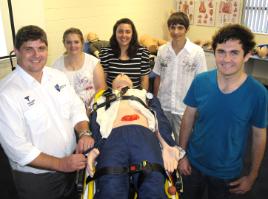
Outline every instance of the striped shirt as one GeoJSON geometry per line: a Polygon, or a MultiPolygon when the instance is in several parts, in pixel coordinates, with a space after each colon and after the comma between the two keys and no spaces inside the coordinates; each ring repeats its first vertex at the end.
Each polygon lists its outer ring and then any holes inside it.
{"type": "Polygon", "coordinates": [[[107,76],[106,78],[106,82],[109,88],[113,87],[112,86],[112,82],[118,74],[123,73],[129,76],[133,83],[133,88],[141,88],[141,77],[146,75],[150,73],[151,71],[150,63],[149,58],[149,51],[143,47],[139,47],[137,51],[137,54],[132,58],[128,60],[121,60],[117,57],[115,55],[110,47],[106,47],[108,48],[102,48],[100,55],[100,62],[102,65],[107,76]]]}

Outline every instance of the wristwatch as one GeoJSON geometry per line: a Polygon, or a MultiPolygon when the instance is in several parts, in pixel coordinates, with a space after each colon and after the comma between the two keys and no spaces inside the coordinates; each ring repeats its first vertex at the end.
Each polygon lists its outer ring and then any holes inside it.
{"type": "Polygon", "coordinates": [[[178,155],[177,160],[179,160],[183,158],[184,158],[185,154],[186,156],[186,151],[181,147],[176,145],[175,147],[179,150],[179,157],[178,155]]]}
{"type": "Polygon", "coordinates": [[[92,134],[93,133],[89,130],[84,130],[80,132],[78,136],[79,138],[79,139],[83,136],[91,136],[92,134]]]}
{"type": "Polygon", "coordinates": [[[149,100],[153,99],[153,94],[149,92],[146,93],[146,98],[149,100]]]}

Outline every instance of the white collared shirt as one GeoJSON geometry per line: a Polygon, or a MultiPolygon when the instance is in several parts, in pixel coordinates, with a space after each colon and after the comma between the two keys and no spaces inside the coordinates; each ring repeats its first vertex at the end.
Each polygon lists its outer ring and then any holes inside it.
{"type": "Polygon", "coordinates": [[[183,100],[190,86],[192,81],[197,74],[203,72],[207,70],[207,66],[205,56],[203,49],[199,46],[193,43],[188,39],[183,49],[176,55],[172,47],[171,42],[169,42],[159,48],[154,67],[153,72],[160,76],[160,84],[158,94],[159,99],[162,107],[164,111],[169,111],[174,114],[182,115],[185,109],[185,104],[184,106],[183,100]]]}
{"type": "Polygon", "coordinates": [[[47,172],[46,170],[38,169],[26,165],[35,159],[41,152],[57,157],[63,157],[71,154],[75,148],[75,139],[74,126],[81,121],[88,121],[84,105],[71,86],[65,74],[55,69],[48,67],[44,67],[41,84],[37,81],[18,65],[15,70],[0,82],[0,141],[3,148],[9,159],[13,169],[26,172],[39,173],[47,172]]]}

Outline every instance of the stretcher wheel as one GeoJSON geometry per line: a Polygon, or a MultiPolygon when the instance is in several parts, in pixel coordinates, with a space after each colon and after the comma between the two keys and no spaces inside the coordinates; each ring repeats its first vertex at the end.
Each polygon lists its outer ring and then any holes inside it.
{"type": "Polygon", "coordinates": [[[168,180],[166,180],[165,183],[165,188],[164,186],[165,192],[166,194],[169,199],[179,199],[179,195],[174,185],[168,180]],[[171,190],[172,188],[172,192],[171,190]]]}

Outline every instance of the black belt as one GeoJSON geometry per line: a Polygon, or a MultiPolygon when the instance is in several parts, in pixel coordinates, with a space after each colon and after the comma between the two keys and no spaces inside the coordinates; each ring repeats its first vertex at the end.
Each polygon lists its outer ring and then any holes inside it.
{"type": "Polygon", "coordinates": [[[143,161],[139,164],[135,164],[131,165],[128,167],[105,167],[98,169],[95,173],[93,177],[88,176],[86,182],[87,183],[100,177],[104,175],[108,175],[110,174],[114,175],[127,174],[132,175],[136,173],[144,173],[145,175],[153,171],[157,171],[162,173],[166,178],[167,176],[165,170],[162,165],[155,163],[150,163],[147,161],[143,161]]]}
{"type": "Polygon", "coordinates": [[[93,106],[93,110],[95,111],[100,108],[111,104],[113,102],[119,100],[117,99],[124,100],[132,100],[137,101],[142,104],[145,108],[149,109],[147,105],[138,97],[132,95],[130,96],[125,96],[117,97],[114,95],[112,96],[107,100],[104,102],[100,104],[94,103],[93,106]]]}

